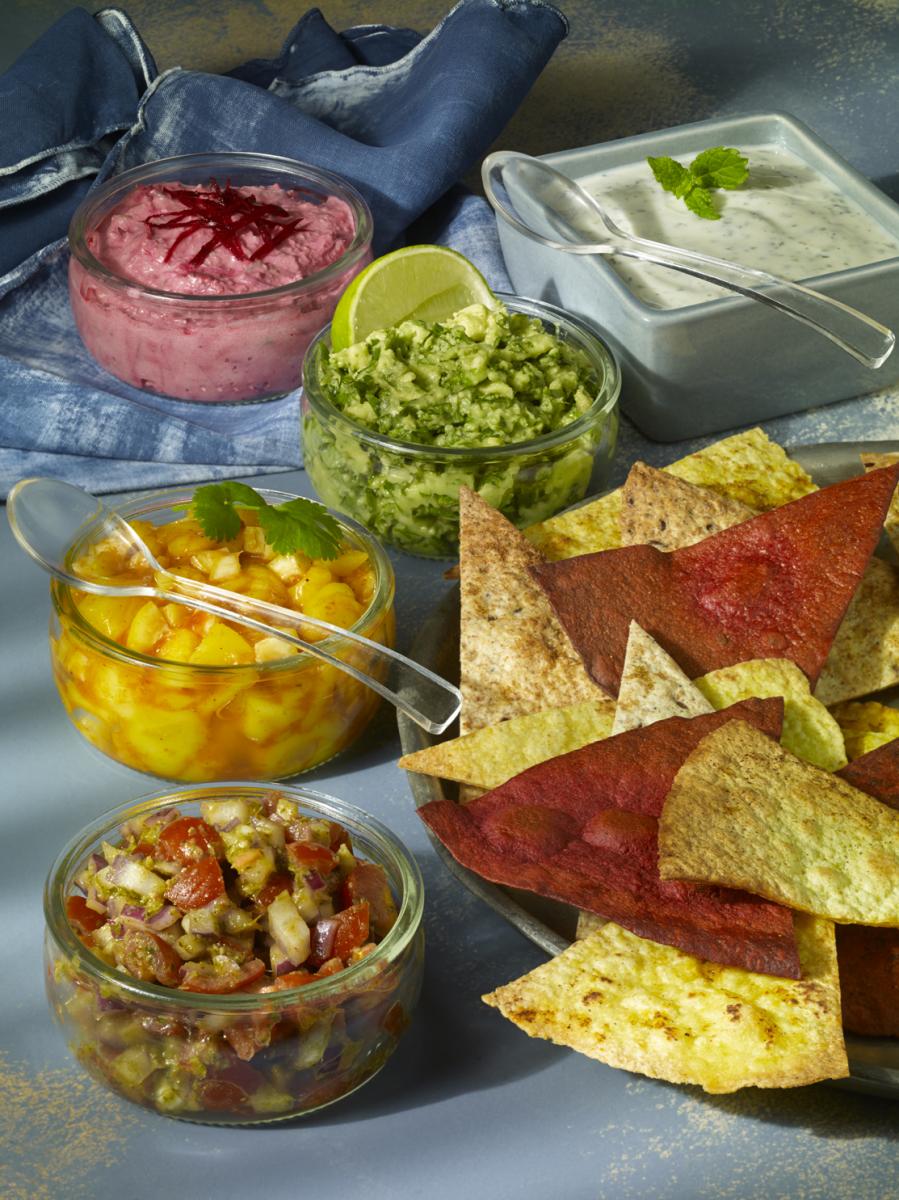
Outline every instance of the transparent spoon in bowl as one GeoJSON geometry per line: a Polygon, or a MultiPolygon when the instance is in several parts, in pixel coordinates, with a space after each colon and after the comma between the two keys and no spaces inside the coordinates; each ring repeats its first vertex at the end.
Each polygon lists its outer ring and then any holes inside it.
{"type": "Polygon", "coordinates": [[[482,179],[488,201],[500,217],[518,232],[547,247],[573,254],[631,257],[673,269],[720,286],[767,305],[807,325],[867,367],[876,369],[888,359],[896,340],[893,332],[872,318],[843,303],[803,285],[760,270],[629,234],[620,228],[589,193],[575,181],[539,159],[518,152],[500,151],[488,155],[482,166],[482,179]]]}
{"type": "Polygon", "coordinates": [[[8,519],[17,542],[39,565],[62,582],[78,590],[115,597],[142,596],[173,602],[227,619],[282,640],[352,676],[383,697],[432,734],[442,733],[459,713],[462,698],[458,688],[402,654],[350,630],[250,597],[177,575],[164,569],[127,520],[83,488],[45,476],[20,480],[11,490],[7,502],[8,519]],[[77,575],[70,560],[71,547],[93,526],[90,531],[98,540],[112,539],[125,553],[141,555],[155,576],[155,585],[103,583],[77,575]],[[370,670],[393,668],[398,682],[397,691],[329,652],[318,643],[307,642],[284,627],[316,627],[366,648],[370,670]]]}

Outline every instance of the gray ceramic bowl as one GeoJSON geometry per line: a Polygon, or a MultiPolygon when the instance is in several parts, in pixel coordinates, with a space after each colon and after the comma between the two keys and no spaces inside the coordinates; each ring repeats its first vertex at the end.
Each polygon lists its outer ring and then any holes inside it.
{"type": "MultiPolygon", "coordinates": [[[[604,258],[572,255],[542,247],[498,221],[499,232],[509,272],[517,292],[558,305],[597,324],[617,354],[624,373],[620,407],[645,435],[667,442],[719,431],[875,391],[899,381],[899,350],[879,370],[866,369],[812,330],[758,303],[736,295],[664,310],[640,301],[604,258]]],[[[702,149],[719,145],[738,147],[752,159],[752,147],[774,143],[789,151],[836,184],[847,198],[861,206],[899,245],[899,208],[792,116],[772,113],[711,120],[602,144],[547,155],[545,161],[579,181],[611,168],[642,161],[649,155],[669,155],[686,162],[702,149]]],[[[899,329],[899,248],[896,256],[868,265],[803,279],[806,284],[865,312],[892,329],[899,329]]]]}

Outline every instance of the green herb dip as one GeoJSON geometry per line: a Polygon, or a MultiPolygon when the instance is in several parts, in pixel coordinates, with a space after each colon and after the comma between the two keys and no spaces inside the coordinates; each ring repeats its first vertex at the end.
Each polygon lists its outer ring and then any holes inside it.
{"type": "Polygon", "coordinates": [[[442,322],[430,324],[412,320],[371,334],[365,341],[334,353],[321,341],[309,353],[304,384],[305,465],[320,496],[329,505],[350,514],[386,540],[414,553],[440,556],[454,553],[458,543],[458,491],[463,483],[475,490],[519,526],[542,520],[586,494],[596,450],[604,436],[613,444],[616,425],[613,404],[595,421],[580,425],[571,438],[551,437],[594,410],[598,396],[608,390],[603,361],[585,333],[580,336],[590,351],[581,348],[570,333],[561,337],[537,317],[498,306],[471,305],[442,322]],[[550,444],[526,449],[525,444],[550,437],[550,444]],[[381,446],[377,436],[406,446],[381,446]]]}

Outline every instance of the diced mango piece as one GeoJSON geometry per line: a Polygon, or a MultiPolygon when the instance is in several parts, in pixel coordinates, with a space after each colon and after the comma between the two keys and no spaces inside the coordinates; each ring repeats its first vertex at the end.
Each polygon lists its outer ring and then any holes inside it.
{"type": "Polygon", "coordinates": [[[132,621],[127,634],[125,644],[129,649],[148,655],[157,643],[167,634],[169,628],[163,614],[158,606],[151,601],[146,601],[138,611],[132,621]]]}
{"type": "Polygon", "coordinates": [[[194,664],[211,666],[244,664],[255,661],[253,649],[247,640],[223,622],[215,619],[209,630],[204,636],[188,660],[194,664]]]}
{"type": "Polygon", "coordinates": [[[275,661],[300,654],[300,649],[276,637],[264,637],[254,644],[255,660],[260,663],[275,661]]]}
{"type": "Polygon", "coordinates": [[[174,713],[145,706],[137,709],[129,723],[126,737],[144,764],[144,768],[154,774],[188,779],[196,776],[189,773],[190,765],[200,750],[207,736],[207,725],[197,714],[187,711],[174,713]]]}
{"type": "Polygon", "coordinates": [[[120,642],[124,639],[135,616],[144,603],[140,598],[125,597],[121,598],[84,594],[79,599],[77,606],[84,620],[95,629],[112,640],[120,642]]]}
{"type": "Polygon", "coordinates": [[[200,643],[200,637],[191,630],[184,628],[179,628],[173,630],[165,636],[158,648],[159,657],[169,661],[184,662],[189,662],[200,643]]]}
{"type": "Polygon", "coordinates": [[[333,575],[340,579],[352,574],[360,568],[368,564],[368,554],[363,550],[347,550],[333,560],[328,560],[328,568],[333,575]]]}

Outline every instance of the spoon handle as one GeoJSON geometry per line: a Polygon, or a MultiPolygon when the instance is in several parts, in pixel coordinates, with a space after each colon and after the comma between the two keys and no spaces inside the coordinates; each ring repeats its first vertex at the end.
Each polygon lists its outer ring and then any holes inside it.
{"type": "Polygon", "coordinates": [[[895,334],[874,319],[842,302],[801,284],[764,271],[634,236],[621,234],[622,244],[609,243],[608,253],[654,263],[727,288],[777,310],[810,327],[867,367],[876,369],[888,358],[895,344],[895,334]]]}
{"type": "Polygon", "coordinates": [[[163,572],[165,587],[158,587],[157,596],[239,623],[269,636],[274,634],[284,641],[350,675],[386,699],[427,731],[436,734],[443,733],[460,712],[462,697],[458,688],[399,652],[349,630],[280,607],[255,598],[227,591],[206,583],[200,584],[169,572],[163,572]],[[299,630],[311,626],[339,636],[365,649],[367,672],[325,650],[319,643],[307,641],[287,630],[290,625],[299,630]],[[395,691],[376,676],[379,672],[386,678],[392,666],[397,684],[395,691]]]}

